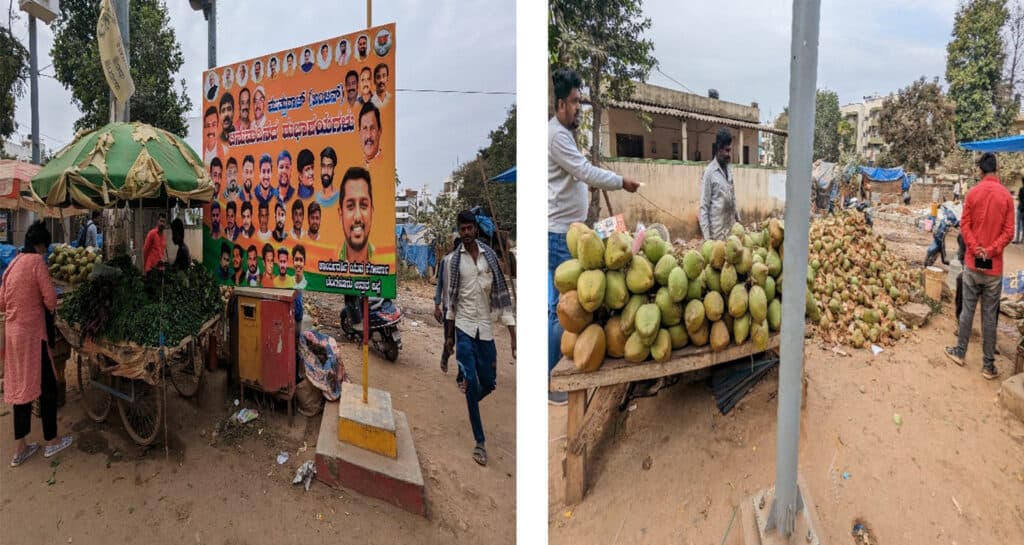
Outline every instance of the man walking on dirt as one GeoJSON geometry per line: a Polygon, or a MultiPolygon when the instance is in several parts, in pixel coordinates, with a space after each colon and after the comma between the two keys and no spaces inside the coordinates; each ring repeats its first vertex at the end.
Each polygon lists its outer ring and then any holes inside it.
{"type": "Polygon", "coordinates": [[[447,261],[446,282],[448,286],[446,328],[455,330],[455,339],[448,339],[446,350],[450,352],[454,342],[456,358],[462,378],[470,420],[476,444],[473,453],[473,459],[481,466],[487,466],[485,438],[479,411],[479,402],[495,389],[497,377],[497,357],[492,328],[492,317],[497,317],[508,327],[513,358],[516,358],[516,331],[511,297],[495,251],[477,240],[477,220],[472,212],[465,210],[457,215],[458,229],[462,244],[447,261]]]}
{"type": "Polygon", "coordinates": [[[994,364],[996,329],[1002,285],[1003,250],[1013,239],[1015,224],[1013,197],[1001,184],[996,174],[997,168],[996,157],[991,153],[984,153],[978,162],[983,177],[981,181],[967,193],[961,220],[961,231],[966,247],[966,258],[963,282],[963,309],[959,321],[958,342],[955,347],[946,347],[945,354],[958,365],[963,366],[972,329],[975,309],[979,300],[981,304],[983,349],[983,376],[991,381],[1000,375],[994,364]]]}
{"type": "Polygon", "coordinates": [[[706,168],[702,178],[702,186],[699,213],[699,222],[704,240],[724,240],[728,237],[733,224],[740,221],[736,203],[733,173],[730,168],[732,136],[727,128],[721,127],[716,134],[716,151],[715,156],[706,168]]]}
{"type": "MultiPolygon", "coordinates": [[[[582,80],[576,72],[565,68],[554,70],[552,77],[555,99],[555,115],[549,122],[548,212],[549,216],[548,241],[548,290],[549,294],[548,315],[549,324],[548,331],[549,374],[560,359],[560,341],[563,331],[557,318],[558,293],[554,286],[554,270],[563,262],[572,258],[566,246],[566,234],[571,223],[587,221],[589,190],[614,190],[621,189],[635,193],[639,186],[637,182],[611,171],[599,168],[590,163],[578,148],[574,134],[579,125],[582,80]]],[[[554,404],[566,404],[566,393],[549,393],[549,401],[554,404]]]]}

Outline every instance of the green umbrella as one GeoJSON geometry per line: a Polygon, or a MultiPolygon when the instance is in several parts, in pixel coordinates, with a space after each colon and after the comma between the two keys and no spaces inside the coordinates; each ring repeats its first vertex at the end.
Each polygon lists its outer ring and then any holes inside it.
{"type": "Polygon", "coordinates": [[[121,201],[142,201],[144,205],[163,205],[170,196],[187,202],[209,202],[213,197],[214,187],[202,164],[200,157],[179,137],[167,131],[138,122],[128,123],[113,123],[86,133],[81,133],[31,179],[32,198],[49,206],[65,207],[74,205],[95,209],[115,206],[121,201]]]}

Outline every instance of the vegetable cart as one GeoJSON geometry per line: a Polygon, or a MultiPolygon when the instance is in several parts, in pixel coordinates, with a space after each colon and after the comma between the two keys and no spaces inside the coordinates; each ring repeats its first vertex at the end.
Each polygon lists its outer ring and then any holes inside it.
{"type": "Polygon", "coordinates": [[[83,338],[79,329],[58,317],[55,324],[71,347],[70,360],[77,365],[77,377],[86,411],[95,422],[103,422],[109,414],[115,402],[126,431],[137,444],[145,446],[153,442],[165,421],[166,385],[164,380],[168,378],[178,393],[186,397],[194,396],[199,388],[211,337],[216,331],[221,319],[219,313],[204,323],[197,334],[183,339],[176,346],[164,347],[142,346],[131,342],[117,343],[95,338],[83,338]]]}
{"type": "MultiPolygon", "coordinates": [[[[563,358],[551,373],[550,390],[568,393],[568,408],[566,438],[567,446],[564,468],[565,478],[565,503],[570,506],[583,500],[586,490],[586,461],[588,444],[596,440],[615,406],[621,398],[625,388],[631,382],[660,378],[678,374],[705,371],[717,365],[754,355],[763,351],[756,348],[751,341],[738,345],[731,345],[718,352],[712,351],[710,346],[697,347],[689,346],[673,351],[672,356],[665,362],[648,361],[643,363],[631,363],[621,359],[606,359],[600,368],[592,372],[584,372],[577,369],[571,359],[563,358]]],[[[766,350],[776,350],[779,346],[779,333],[771,333],[766,350]]]]}

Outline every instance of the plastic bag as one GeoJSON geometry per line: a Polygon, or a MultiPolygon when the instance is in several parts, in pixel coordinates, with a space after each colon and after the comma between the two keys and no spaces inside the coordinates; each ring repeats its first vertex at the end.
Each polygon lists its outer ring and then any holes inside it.
{"type": "Polygon", "coordinates": [[[306,379],[322,391],[325,398],[332,401],[336,400],[340,397],[341,389],[341,382],[346,379],[344,367],[338,356],[338,345],[334,338],[314,330],[305,330],[300,337],[298,352],[305,371],[306,379]],[[323,353],[327,357],[321,358],[314,353],[314,345],[318,347],[317,352],[323,353]]]}

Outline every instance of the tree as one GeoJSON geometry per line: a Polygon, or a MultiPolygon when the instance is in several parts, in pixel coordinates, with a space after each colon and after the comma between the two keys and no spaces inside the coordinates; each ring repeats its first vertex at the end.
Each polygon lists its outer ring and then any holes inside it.
{"type": "MultiPolygon", "coordinates": [[[[773,135],[772,140],[772,146],[773,166],[785,166],[786,136],[778,135],[773,135]]],[[[788,130],[788,106],[775,118],[774,127],[781,130],[788,130]]]]}
{"type": "MultiPolygon", "coordinates": [[[[186,114],[193,107],[186,91],[185,79],[180,80],[180,90],[176,88],[173,77],[183,65],[183,55],[173,29],[170,25],[166,6],[162,0],[130,0],[130,57],[131,73],[136,90],[131,102],[131,119],[160,127],[183,137],[187,134],[186,114]]],[[[76,130],[88,129],[104,125],[109,121],[109,90],[100,63],[96,32],[100,4],[94,0],[64,0],[61,4],[61,15],[54,22],[54,44],[51,51],[56,77],[64,86],[72,91],[73,102],[84,114],[74,124],[76,130]]]]}
{"type": "Polygon", "coordinates": [[[0,27],[0,151],[3,147],[3,141],[16,131],[15,114],[16,100],[24,95],[25,89],[25,82],[29,75],[29,52],[13,34],[10,27],[16,19],[12,9],[9,13],[9,20],[7,28],[0,27]]]}
{"type": "Polygon", "coordinates": [[[1007,19],[1003,38],[1006,54],[1006,65],[1004,69],[1004,78],[1007,83],[1008,90],[1014,95],[1018,95],[1022,83],[1021,72],[1024,68],[1024,4],[1019,0],[1015,0],[1007,19]]]}
{"type": "Polygon", "coordinates": [[[841,155],[846,152],[851,152],[856,150],[856,135],[857,128],[855,123],[851,123],[848,119],[841,119],[838,125],[839,149],[841,155]]]}
{"type": "Polygon", "coordinates": [[[459,181],[459,200],[468,207],[479,206],[489,209],[491,215],[501,228],[514,231],[516,222],[516,184],[498,184],[485,181],[516,165],[516,108],[514,104],[509,110],[505,121],[489,134],[490,143],[486,148],[480,149],[474,159],[458,167],[453,173],[453,178],[459,181]]]}
{"type": "Polygon", "coordinates": [[[941,161],[945,154],[953,145],[953,131],[954,107],[943,94],[937,78],[930,82],[923,77],[884,100],[879,116],[880,137],[888,144],[888,158],[896,165],[904,165],[911,171],[922,172],[941,161]]]}
{"type": "Polygon", "coordinates": [[[813,152],[814,159],[820,159],[830,162],[836,162],[839,158],[839,124],[841,116],[839,106],[837,92],[819,89],[816,94],[815,130],[813,152]]]}
{"type": "MultiPolygon", "coordinates": [[[[643,17],[642,0],[624,0],[611,2],[602,0],[555,0],[550,3],[549,20],[549,56],[551,65],[572,68],[578,71],[588,89],[592,112],[591,161],[599,163],[601,147],[600,132],[603,111],[610,101],[631,98],[635,80],[644,81],[657,62],[653,55],[654,42],[642,36],[652,25],[650,18],[643,17]]],[[[593,192],[591,202],[591,216],[596,215],[599,192],[593,192]]]]}
{"type": "Polygon", "coordinates": [[[1006,54],[1000,33],[1008,17],[1005,0],[970,0],[960,5],[955,18],[952,39],[947,46],[947,62],[946,79],[949,84],[948,95],[957,108],[953,126],[957,141],[968,141],[1005,135],[1019,110],[1019,100],[1015,98],[1004,77],[1006,54]]]}

